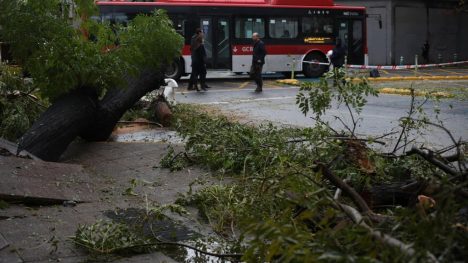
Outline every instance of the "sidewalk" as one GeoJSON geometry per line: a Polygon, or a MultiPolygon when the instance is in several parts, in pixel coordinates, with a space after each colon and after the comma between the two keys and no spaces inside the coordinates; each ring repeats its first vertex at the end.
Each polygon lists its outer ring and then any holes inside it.
{"type": "MultiPolygon", "coordinates": [[[[160,204],[166,204],[174,202],[180,193],[186,193],[189,189],[189,184],[196,179],[212,181],[201,169],[192,168],[172,173],[165,169],[156,168],[167,150],[167,144],[161,143],[125,143],[110,142],[106,143],[76,143],[70,146],[63,158],[64,162],[69,164],[60,164],[64,169],[50,169],[50,173],[66,177],[67,166],[71,166],[87,175],[74,178],[89,181],[90,189],[85,203],[79,203],[74,206],[65,206],[61,204],[51,205],[28,206],[21,204],[11,204],[0,211],[0,263],[25,262],[82,262],[87,259],[87,253],[73,244],[68,238],[73,235],[80,224],[91,224],[100,219],[109,220],[105,213],[128,208],[144,209],[146,200],[160,204]],[[131,185],[130,180],[136,180],[137,186],[132,190],[137,196],[125,195],[126,191],[131,185]]],[[[25,173],[35,173],[35,167],[39,166],[56,165],[39,161],[34,161],[27,159],[19,159],[22,163],[11,162],[17,157],[10,157],[0,155],[0,162],[4,171],[9,171],[0,176],[11,176],[25,166],[31,168],[25,173]]],[[[212,234],[206,225],[202,225],[194,218],[179,217],[171,214],[171,219],[181,223],[192,231],[206,235],[212,234]]],[[[176,262],[162,253],[156,253],[126,258],[115,262],[176,262]]],[[[62,186],[73,191],[73,182],[62,186]]],[[[55,181],[50,183],[62,187],[61,182],[55,181]]],[[[43,195],[53,194],[45,191],[43,195]]],[[[36,187],[41,187],[39,180],[36,187]]]]}

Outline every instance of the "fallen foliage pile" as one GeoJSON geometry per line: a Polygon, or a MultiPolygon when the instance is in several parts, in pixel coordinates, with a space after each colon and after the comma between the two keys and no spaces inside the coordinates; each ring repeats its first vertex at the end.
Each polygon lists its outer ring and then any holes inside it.
{"type": "Polygon", "coordinates": [[[197,206],[207,220],[219,234],[244,245],[242,260],[249,262],[446,262],[462,261],[468,257],[468,214],[465,145],[461,140],[454,140],[454,145],[440,150],[429,149],[413,141],[411,131],[433,126],[446,130],[449,137],[454,138],[442,125],[430,122],[420,110],[429,98],[418,102],[414,95],[407,117],[402,118],[400,125],[392,134],[394,138],[389,152],[376,151],[370,146],[383,138],[358,138],[354,133],[359,121],[358,115],[366,104],[366,95],[377,95],[365,79],[359,82],[347,81],[341,71],[329,75],[317,84],[308,83],[302,86],[297,102],[304,114],[313,111],[317,126],[305,129],[281,128],[271,125],[251,126],[232,122],[222,116],[213,116],[191,107],[180,105],[176,111],[177,130],[187,141],[184,153],[171,152],[164,165],[169,168],[173,165],[180,169],[185,165],[202,165],[217,176],[234,178],[232,184],[221,186],[208,186],[179,200],[179,204],[197,206]],[[346,130],[338,132],[328,123],[321,120],[321,116],[332,106],[331,101],[338,101],[340,106],[349,108],[352,123],[348,124],[341,120],[346,130]],[[333,91],[328,85],[330,79],[336,79],[333,91]]]}

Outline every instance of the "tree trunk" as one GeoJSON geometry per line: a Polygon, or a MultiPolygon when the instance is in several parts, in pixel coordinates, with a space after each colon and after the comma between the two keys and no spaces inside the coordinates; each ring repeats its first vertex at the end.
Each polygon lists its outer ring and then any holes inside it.
{"type": "Polygon", "coordinates": [[[360,193],[372,209],[378,209],[382,208],[385,209],[389,206],[403,206],[405,207],[414,205],[417,201],[417,196],[422,193],[426,186],[425,182],[415,181],[404,181],[400,182],[396,182],[378,185],[374,185],[370,188],[360,193]]]}
{"type": "Polygon", "coordinates": [[[165,127],[169,127],[171,125],[172,117],[172,112],[167,102],[164,98],[165,97],[158,96],[158,97],[154,103],[153,102],[151,108],[154,109],[154,115],[157,121],[165,127]]]}
{"type": "Polygon", "coordinates": [[[80,88],[57,99],[40,117],[33,125],[22,137],[19,142],[18,151],[25,150],[34,155],[46,161],[57,161],[72,141],[78,136],[90,141],[104,141],[108,139],[116,124],[125,112],[135,104],[142,97],[147,93],[158,88],[164,79],[163,74],[148,70],[143,70],[138,77],[127,77],[127,87],[110,89],[101,101],[98,101],[95,89],[91,88],[80,88]]]}
{"type": "Polygon", "coordinates": [[[118,88],[110,89],[99,103],[95,120],[96,121],[80,134],[83,139],[90,141],[104,141],[108,139],[112,132],[116,124],[127,110],[137,103],[145,94],[159,88],[163,79],[163,75],[153,70],[143,70],[138,78],[132,77],[127,77],[127,88],[118,88]]]}
{"type": "Polygon", "coordinates": [[[59,98],[46,110],[26,133],[20,138],[18,148],[18,153],[24,150],[46,161],[54,161],[58,160],[69,144],[77,137],[80,132],[93,122],[94,117],[97,104],[97,94],[91,89],[80,88],[59,98]]]}

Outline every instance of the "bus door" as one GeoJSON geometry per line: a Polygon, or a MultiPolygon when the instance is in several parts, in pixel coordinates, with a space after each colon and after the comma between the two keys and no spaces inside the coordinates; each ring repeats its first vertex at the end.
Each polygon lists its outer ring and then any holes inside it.
{"type": "Polygon", "coordinates": [[[205,35],[205,46],[207,53],[207,68],[212,69],[231,69],[230,29],[229,25],[230,25],[228,18],[214,17],[207,18],[200,18],[200,27],[203,31],[205,35]]]}
{"type": "Polygon", "coordinates": [[[362,20],[354,19],[337,19],[337,29],[338,27],[337,37],[341,39],[343,44],[347,47],[347,52],[348,64],[352,64],[363,65],[364,61],[364,38],[363,34],[364,30],[364,25],[362,20]]]}

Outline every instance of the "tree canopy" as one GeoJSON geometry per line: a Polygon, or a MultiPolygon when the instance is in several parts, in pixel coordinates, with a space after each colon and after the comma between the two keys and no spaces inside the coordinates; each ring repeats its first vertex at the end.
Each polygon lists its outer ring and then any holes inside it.
{"type": "Polygon", "coordinates": [[[156,11],[150,15],[139,15],[125,26],[107,22],[101,23],[89,18],[98,12],[93,0],[76,0],[74,9],[60,0],[0,0],[0,5],[3,9],[0,13],[0,39],[10,44],[13,58],[34,80],[34,84],[44,98],[54,99],[76,88],[91,87],[102,91],[110,87],[119,86],[125,76],[137,73],[143,69],[161,70],[161,66],[179,56],[183,41],[182,37],[173,29],[172,23],[163,10],[156,11]],[[74,13],[75,21],[70,20],[69,13],[74,13]]]}

